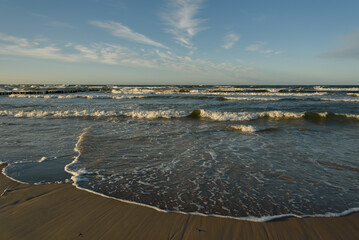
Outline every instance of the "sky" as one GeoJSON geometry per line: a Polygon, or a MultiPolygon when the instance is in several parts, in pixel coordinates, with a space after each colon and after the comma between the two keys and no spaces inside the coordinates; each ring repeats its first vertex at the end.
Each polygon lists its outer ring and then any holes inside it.
{"type": "Polygon", "coordinates": [[[255,84],[259,85],[282,84],[359,84],[359,0],[303,0],[299,1],[285,0],[150,0],[0,0],[0,84],[18,83],[41,84],[49,83],[72,84],[221,84],[255,84]]]}

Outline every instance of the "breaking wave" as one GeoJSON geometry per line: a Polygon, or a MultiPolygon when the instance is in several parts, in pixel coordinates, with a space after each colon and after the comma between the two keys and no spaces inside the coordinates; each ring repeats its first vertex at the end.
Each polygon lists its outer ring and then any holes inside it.
{"type": "Polygon", "coordinates": [[[89,110],[78,110],[56,111],[50,111],[34,110],[30,111],[22,110],[4,110],[0,111],[0,117],[3,116],[19,118],[60,118],[83,117],[103,118],[104,117],[123,117],[141,119],[182,119],[186,118],[199,119],[218,121],[248,121],[258,119],[267,119],[276,120],[293,119],[318,120],[359,120],[359,114],[350,114],[330,113],[324,112],[320,113],[312,112],[293,112],[277,111],[255,112],[225,112],[211,111],[200,109],[190,111],[168,110],[143,110],[121,111],[89,110]]]}
{"type": "Polygon", "coordinates": [[[330,87],[320,86],[316,86],[312,88],[316,90],[317,91],[359,91],[359,88],[355,87],[346,87],[348,88],[342,87],[330,87]]]}
{"type": "Polygon", "coordinates": [[[324,98],[319,99],[322,101],[330,101],[345,102],[359,102],[359,99],[340,99],[324,98]]]}
{"type": "Polygon", "coordinates": [[[251,133],[256,132],[256,128],[250,125],[234,125],[229,127],[230,129],[246,133],[251,133]]]}
{"type": "Polygon", "coordinates": [[[321,113],[309,112],[287,112],[279,111],[257,112],[220,112],[201,110],[203,109],[198,109],[192,111],[188,117],[195,118],[200,119],[198,118],[203,118],[218,121],[246,121],[258,119],[270,119],[274,120],[289,119],[297,119],[314,120],[312,121],[321,120],[328,120],[326,119],[335,120],[359,120],[359,115],[355,114],[349,114],[329,113],[325,112],[321,113]]]}

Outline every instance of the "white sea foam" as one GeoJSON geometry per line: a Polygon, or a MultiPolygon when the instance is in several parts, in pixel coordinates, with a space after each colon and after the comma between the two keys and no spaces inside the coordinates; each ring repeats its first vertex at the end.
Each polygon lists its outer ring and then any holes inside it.
{"type": "Polygon", "coordinates": [[[315,96],[322,96],[327,94],[326,92],[322,92],[304,93],[297,92],[293,93],[275,92],[216,92],[202,91],[197,93],[189,92],[181,92],[181,94],[190,95],[194,95],[192,94],[198,95],[219,96],[217,95],[224,96],[233,96],[231,97],[238,96],[262,96],[281,97],[296,97],[315,96]]]}
{"type": "Polygon", "coordinates": [[[256,114],[255,113],[239,112],[220,112],[212,111],[200,110],[200,116],[204,118],[206,118],[217,121],[245,121],[257,118],[256,114]]]}
{"type": "Polygon", "coordinates": [[[359,119],[359,114],[343,114],[343,116],[350,118],[359,119]]]}
{"type": "Polygon", "coordinates": [[[87,127],[89,128],[85,128],[81,135],[78,138],[78,140],[76,144],[75,145],[74,151],[78,154],[71,163],[67,164],[64,168],[65,172],[69,173],[72,175],[71,179],[75,186],[78,182],[82,181],[86,181],[87,179],[82,175],[89,174],[89,172],[84,169],[80,169],[76,171],[74,171],[70,169],[71,167],[79,162],[79,159],[81,155],[81,145],[84,139],[89,133],[89,132],[92,127],[87,127]]]}
{"type": "Polygon", "coordinates": [[[359,88],[355,87],[346,88],[332,87],[333,88],[320,86],[316,86],[312,89],[315,89],[317,91],[359,91],[359,88]]]}
{"type": "Polygon", "coordinates": [[[45,157],[43,157],[37,162],[41,163],[49,159],[45,157]]]}
{"type": "Polygon", "coordinates": [[[249,91],[261,91],[270,92],[274,93],[284,89],[285,88],[240,88],[234,87],[228,86],[230,87],[222,87],[214,89],[209,90],[212,91],[216,91],[229,92],[233,92],[244,91],[242,92],[249,91]]]}
{"type": "Polygon", "coordinates": [[[129,94],[133,95],[144,94],[154,94],[156,92],[153,88],[143,87],[123,87],[121,88],[116,88],[111,91],[114,94],[129,94]]]}
{"type": "Polygon", "coordinates": [[[357,97],[359,97],[359,93],[347,93],[347,95],[357,97]]]}
{"type": "Polygon", "coordinates": [[[10,94],[12,95],[8,95],[8,97],[13,98],[34,98],[53,99],[74,99],[78,98],[91,99],[112,99],[112,96],[101,94],[103,95],[94,95],[74,94],[66,94],[68,95],[60,94],[17,94],[10,94]]]}
{"type": "Polygon", "coordinates": [[[118,87],[112,89],[111,93],[117,95],[148,95],[152,94],[159,95],[178,94],[185,95],[196,95],[233,96],[270,96],[279,97],[284,96],[288,97],[293,96],[293,97],[314,96],[322,96],[328,94],[325,92],[302,93],[300,92],[279,92],[282,88],[258,88],[254,89],[250,88],[240,88],[226,87],[215,89],[186,89],[172,88],[174,87],[164,89],[160,87],[155,88],[153,87],[124,87],[120,88],[118,87]],[[265,91],[263,92],[253,92],[253,90],[260,91],[265,91]]]}
{"type": "Polygon", "coordinates": [[[252,133],[256,131],[256,128],[250,125],[235,125],[228,127],[231,128],[231,129],[247,133],[252,133]]]}
{"type": "Polygon", "coordinates": [[[267,112],[262,112],[258,113],[258,116],[264,118],[262,117],[267,117],[273,119],[284,119],[282,118],[289,119],[296,119],[301,118],[306,114],[303,112],[298,113],[294,112],[290,112],[276,111],[269,111],[267,112]]]}
{"type": "MultiPolygon", "coordinates": [[[[30,111],[20,110],[0,110],[0,116],[7,116],[19,118],[56,118],[79,117],[93,117],[97,118],[104,117],[125,117],[143,119],[154,119],[163,118],[167,119],[176,118],[183,118],[189,115],[188,111],[166,110],[161,110],[157,111],[145,110],[121,111],[115,112],[116,111],[84,110],[52,111],[48,111],[34,110],[30,111]]],[[[215,121],[247,121],[260,118],[279,119],[296,119],[303,118],[306,113],[304,112],[291,112],[277,111],[255,112],[224,112],[210,111],[201,109],[198,117],[215,121]]],[[[359,118],[357,114],[344,114],[334,113],[334,115],[347,117],[350,118],[359,118]]],[[[329,114],[325,113],[315,113],[324,118],[329,114]]]]}
{"type": "Polygon", "coordinates": [[[118,116],[119,114],[112,111],[87,110],[79,110],[57,111],[50,111],[34,110],[30,111],[20,110],[4,110],[0,111],[0,116],[7,116],[23,118],[25,117],[32,118],[57,117],[55,118],[70,117],[95,117],[114,116],[118,116]]]}
{"type": "Polygon", "coordinates": [[[345,98],[340,99],[334,98],[322,98],[319,100],[324,101],[330,101],[345,102],[359,102],[359,99],[349,99],[347,98],[343,99],[345,98]]]}
{"type": "Polygon", "coordinates": [[[250,97],[252,98],[244,97],[224,97],[225,100],[240,101],[278,101],[281,99],[279,98],[264,98],[250,97]]]}
{"type": "Polygon", "coordinates": [[[281,119],[285,118],[288,119],[292,119],[299,118],[303,117],[305,113],[303,112],[299,113],[291,112],[276,111],[260,112],[219,112],[200,110],[200,116],[204,118],[206,118],[217,121],[246,121],[261,118],[281,119]]]}
{"type": "Polygon", "coordinates": [[[138,111],[131,111],[123,114],[125,115],[125,116],[134,118],[147,119],[166,118],[168,119],[178,117],[184,117],[185,115],[185,113],[180,111],[171,110],[153,111],[142,111],[136,110],[138,111]]]}

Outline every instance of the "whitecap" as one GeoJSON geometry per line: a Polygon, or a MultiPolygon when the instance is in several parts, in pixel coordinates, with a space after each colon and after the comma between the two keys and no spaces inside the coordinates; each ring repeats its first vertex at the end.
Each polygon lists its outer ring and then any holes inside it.
{"type": "Polygon", "coordinates": [[[231,129],[247,133],[252,133],[256,131],[256,128],[250,125],[235,125],[228,127],[231,128],[231,129]]]}

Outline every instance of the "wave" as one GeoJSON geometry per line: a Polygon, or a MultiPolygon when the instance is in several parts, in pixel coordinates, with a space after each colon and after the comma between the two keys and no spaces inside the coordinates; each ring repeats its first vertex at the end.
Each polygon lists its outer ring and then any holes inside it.
{"type": "Polygon", "coordinates": [[[181,111],[169,110],[162,110],[158,111],[132,111],[123,113],[123,115],[128,117],[142,119],[154,119],[163,118],[167,119],[184,117],[185,116],[185,112],[181,111]]]}
{"type": "Polygon", "coordinates": [[[81,95],[77,94],[61,95],[39,95],[41,94],[37,95],[17,94],[12,94],[7,97],[14,98],[34,98],[53,99],[74,99],[78,98],[89,99],[113,99],[113,97],[112,96],[104,95],[81,95]]]}
{"type": "Polygon", "coordinates": [[[297,119],[301,118],[306,114],[304,113],[287,112],[279,111],[257,112],[222,112],[208,111],[200,109],[196,109],[198,110],[193,110],[189,116],[188,114],[188,117],[195,118],[203,118],[218,121],[246,121],[258,119],[262,118],[265,119],[265,118],[270,119],[297,119]]]}
{"type": "Polygon", "coordinates": [[[210,95],[233,96],[295,96],[301,97],[306,96],[322,96],[328,94],[325,92],[305,92],[305,93],[298,91],[288,91],[282,88],[259,88],[255,89],[249,88],[225,88],[213,89],[209,88],[205,89],[185,89],[176,87],[168,88],[162,88],[140,87],[124,87],[122,88],[118,88],[112,89],[111,93],[118,95],[172,95],[176,94],[179,95],[205,95],[212,96],[210,95]]]}
{"type": "Polygon", "coordinates": [[[359,120],[359,114],[349,114],[329,113],[325,112],[321,113],[311,112],[288,112],[278,111],[256,112],[221,112],[209,111],[198,109],[193,111],[187,116],[193,118],[203,118],[218,121],[246,121],[258,119],[284,120],[297,119],[302,119],[315,121],[322,120],[359,120]]]}
{"type": "Polygon", "coordinates": [[[142,110],[122,111],[88,110],[77,110],[55,111],[48,111],[34,110],[30,111],[22,110],[4,110],[0,111],[0,117],[3,116],[21,118],[64,118],[79,117],[106,118],[122,117],[123,118],[150,119],[182,119],[186,118],[199,119],[218,121],[247,121],[259,119],[281,120],[302,119],[315,121],[322,120],[333,120],[337,121],[354,120],[359,120],[359,114],[350,114],[330,113],[324,112],[320,113],[314,112],[293,112],[277,111],[255,112],[224,112],[212,111],[200,109],[190,111],[168,110],[142,110]]]}
{"type": "Polygon", "coordinates": [[[357,97],[359,97],[359,93],[347,93],[347,95],[357,97]]]}
{"type": "Polygon", "coordinates": [[[70,117],[108,117],[119,116],[114,111],[110,111],[88,110],[78,110],[56,111],[50,111],[34,110],[30,111],[20,110],[12,110],[14,111],[7,110],[3,110],[1,111],[0,112],[0,116],[6,116],[24,118],[24,117],[33,118],[38,118],[53,117],[57,118],[70,117]]]}
{"type": "Polygon", "coordinates": [[[8,97],[13,98],[29,98],[48,99],[90,99],[88,100],[95,99],[126,99],[145,98],[149,98],[154,97],[156,96],[146,95],[97,95],[80,95],[76,94],[62,95],[64,94],[58,95],[36,95],[16,94],[10,94],[12,95],[8,95],[8,97]]]}
{"type": "Polygon", "coordinates": [[[242,97],[218,97],[215,99],[219,100],[223,100],[236,101],[278,101],[282,99],[279,98],[259,98],[255,97],[250,98],[242,97]]]}
{"type": "Polygon", "coordinates": [[[84,169],[80,169],[76,171],[70,168],[72,167],[78,163],[82,153],[81,152],[82,145],[85,138],[89,133],[92,127],[87,127],[89,128],[85,128],[81,135],[78,138],[78,140],[76,144],[75,145],[74,151],[78,154],[71,163],[67,164],[64,168],[64,171],[72,175],[71,179],[73,182],[75,186],[76,186],[78,182],[87,180],[85,176],[86,174],[90,174],[89,173],[88,171],[84,169]]]}
{"type": "MultiPolygon", "coordinates": [[[[296,97],[315,96],[322,96],[328,94],[325,92],[313,92],[309,93],[291,92],[200,92],[195,94],[210,95],[221,95],[228,96],[228,95],[232,96],[236,95],[237,96],[263,96],[282,97],[296,97]]],[[[193,94],[191,93],[183,93],[186,94],[193,94]]]]}
{"type": "Polygon", "coordinates": [[[325,98],[321,98],[320,101],[328,101],[343,102],[359,102],[359,99],[339,99],[325,98]]]}
{"type": "Polygon", "coordinates": [[[246,133],[251,133],[256,132],[256,128],[250,125],[232,125],[234,126],[229,126],[229,128],[234,130],[246,133]]]}
{"type": "Polygon", "coordinates": [[[44,157],[43,157],[39,160],[37,161],[40,163],[41,163],[48,160],[48,158],[44,157]]]}
{"type": "Polygon", "coordinates": [[[359,91],[359,88],[357,87],[349,87],[345,88],[341,87],[330,87],[320,86],[316,86],[312,88],[316,90],[317,91],[359,91]]]}

